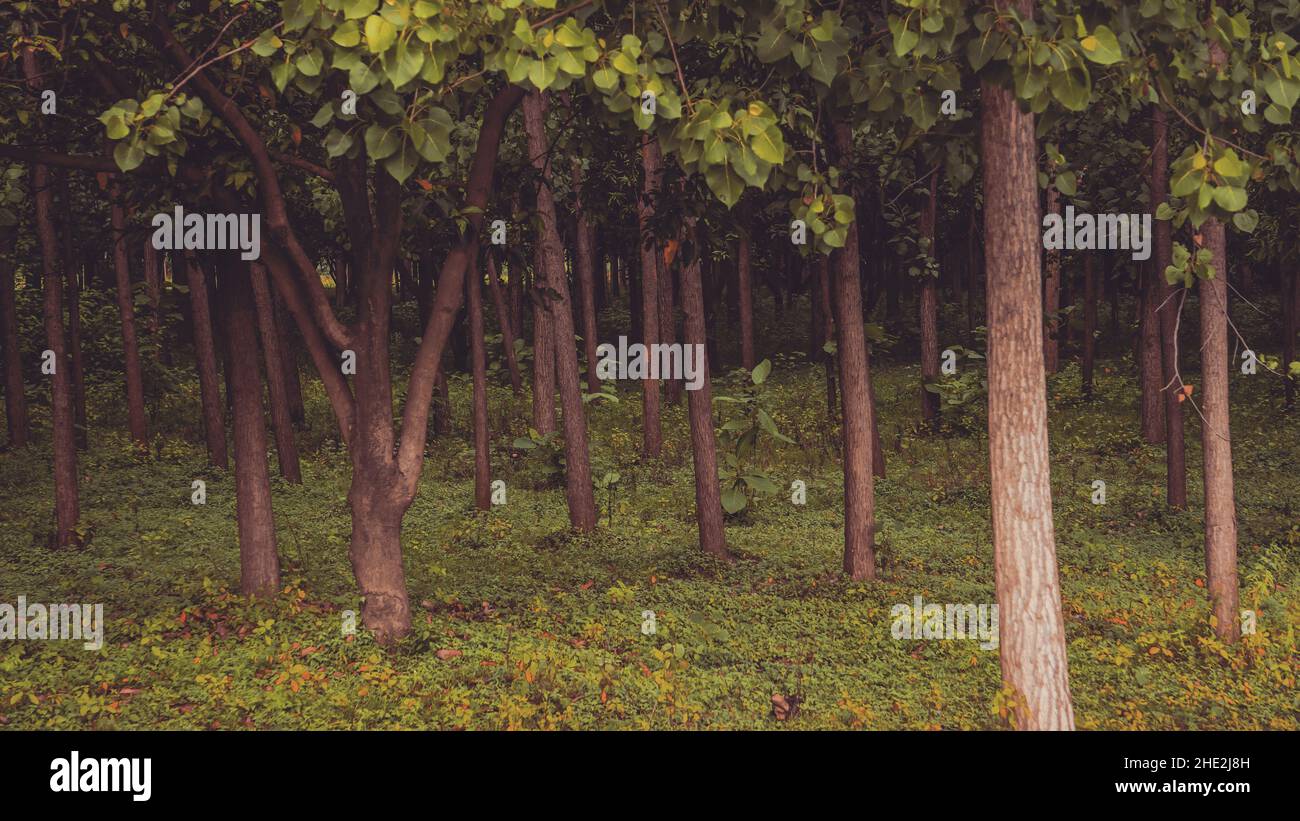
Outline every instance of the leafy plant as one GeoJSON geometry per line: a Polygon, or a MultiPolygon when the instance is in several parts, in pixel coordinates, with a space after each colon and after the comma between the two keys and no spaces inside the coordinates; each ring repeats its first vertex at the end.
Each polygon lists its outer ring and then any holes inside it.
{"type": "Polygon", "coordinates": [[[737,396],[716,396],[715,401],[734,405],[737,412],[720,427],[724,458],[722,504],[728,514],[737,514],[749,505],[755,493],[774,494],[781,489],[776,482],[752,463],[760,436],[765,434],[778,441],[795,444],[793,440],[779,432],[765,404],[763,387],[772,369],[771,361],[765,358],[748,374],[748,379],[737,396]]]}

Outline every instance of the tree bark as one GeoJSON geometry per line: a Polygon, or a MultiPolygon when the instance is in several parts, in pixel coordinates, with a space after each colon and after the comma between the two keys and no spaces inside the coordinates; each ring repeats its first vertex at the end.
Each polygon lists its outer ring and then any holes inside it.
{"type": "MultiPolygon", "coordinates": [[[[938,333],[937,328],[938,315],[937,280],[926,270],[922,275],[920,298],[921,380],[920,392],[922,416],[925,425],[932,430],[937,429],[939,416],[939,396],[925,387],[938,382],[940,374],[938,333]]],[[[930,175],[930,183],[927,201],[921,212],[920,236],[928,242],[925,252],[928,257],[937,260],[936,249],[937,189],[938,176],[937,172],[930,175]]]]}
{"type": "Polygon", "coordinates": [[[586,361],[588,393],[597,393],[601,391],[601,381],[596,373],[597,357],[597,303],[595,289],[593,234],[586,212],[582,189],[583,173],[581,159],[575,156],[572,164],[575,195],[576,231],[576,242],[575,267],[581,300],[583,336],[586,361]]]}
{"type": "MultiPolygon", "coordinates": [[[[1143,292],[1141,301],[1139,362],[1140,372],[1141,431],[1144,440],[1149,443],[1158,443],[1165,440],[1165,410],[1161,393],[1163,368],[1160,332],[1160,321],[1156,314],[1156,308],[1163,298],[1163,268],[1158,272],[1154,271],[1157,265],[1138,267],[1137,275],[1143,292]],[[1144,269],[1150,272],[1143,277],[1144,269]]],[[[1165,221],[1153,220],[1158,224],[1165,221]]]]}
{"type": "Polygon", "coordinates": [[[471,341],[471,356],[473,391],[472,399],[473,433],[475,460],[475,477],[474,488],[475,506],[480,510],[488,510],[491,506],[487,387],[486,370],[486,360],[481,283],[482,273],[478,270],[477,253],[472,253],[466,269],[466,291],[471,341]]]}
{"type": "MultiPolygon", "coordinates": [[[[840,371],[845,493],[845,542],[843,556],[843,570],[853,580],[875,579],[874,536],[875,527],[872,430],[874,413],[870,399],[869,386],[870,380],[862,315],[857,228],[850,222],[845,244],[831,258],[836,271],[837,351],[840,371]]],[[[833,125],[834,146],[841,168],[850,166],[852,142],[851,126],[841,122],[833,125]]]]}
{"type": "Polygon", "coordinates": [[[272,598],[279,590],[280,574],[270,489],[265,423],[257,365],[258,352],[251,285],[246,263],[231,257],[223,260],[220,289],[226,320],[232,393],[237,516],[241,566],[241,593],[272,598]]]}
{"type": "MultiPolygon", "coordinates": [[[[641,263],[640,304],[642,321],[640,337],[648,353],[659,340],[657,243],[653,234],[655,209],[662,171],[662,162],[657,141],[649,135],[642,135],[641,151],[643,174],[643,191],[638,203],[639,241],[641,263]]],[[[642,379],[643,405],[643,456],[650,459],[658,459],[662,450],[662,434],[660,420],[660,391],[658,379],[642,379]]]]}
{"type": "Polygon", "coordinates": [[[247,276],[251,284],[258,328],[261,341],[280,476],[292,484],[302,484],[301,470],[290,410],[279,335],[276,326],[273,303],[267,281],[265,267],[259,262],[253,262],[248,267],[247,276]]]}
{"type": "Polygon", "coordinates": [[[752,241],[750,234],[751,221],[749,208],[743,207],[738,214],[740,223],[737,253],[737,275],[738,303],[741,337],[741,352],[742,366],[750,372],[756,366],[754,347],[751,253],[752,241]]]}
{"type": "Polygon", "coordinates": [[[56,521],[56,546],[60,548],[73,544],[79,516],[77,457],[74,430],[75,412],[63,319],[60,250],[55,234],[52,178],[46,165],[37,164],[33,169],[32,181],[36,210],[36,221],[42,260],[43,317],[48,346],[54,355],[55,371],[50,377],[52,389],[51,403],[56,521]]]}
{"type": "Polygon", "coordinates": [[[10,256],[16,249],[16,229],[0,229],[0,247],[11,249],[0,257],[0,322],[3,326],[3,340],[5,360],[5,399],[8,445],[9,449],[24,448],[31,440],[30,420],[23,376],[15,297],[14,263],[10,256]]]}
{"type": "Polygon", "coordinates": [[[134,315],[126,232],[126,217],[120,185],[114,182],[110,194],[112,199],[111,220],[114,242],[113,254],[116,279],[116,299],[122,328],[125,377],[127,391],[128,423],[130,435],[140,448],[147,448],[148,440],[142,374],[134,315]]]}
{"type": "Polygon", "coordinates": [[[274,306],[275,324],[278,333],[279,347],[291,419],[297,425],[303,425],[305,421],[305,412],[297,357],[294,352],[292,330],[289,316],[282,299],[273,288],[271,293],[274,306]]]}
{"type": "MultiPolygon", "coordinates": [[[[820,306],[820,310],[813,313],[820,319],[821,330],[819,336],[822,344],[834,337],[834,314],[830,279],[829,260],[822,256],[816,264],[817,280],[817,291],[814,302],[820,306]]],[[[817,354],[824,364],[827,407],[828,416],[834,418],[837,409],[838,399],[835,372],[835,358],[827,354],[819,344],[817,354]]]]}
{"type": "Polygon", "coordinates": [[[515,334],[505,304],[493,256],[489,251],[487,255],[487,272],[490,292],[492,296],[498,322],[502,335],[503,356],[507,364],[512,390],[515,396],[522,396],[522,379],[515,352],[515,334]]]}
{"type": "MultiPolygon", "coordinates": [[[[716,443],[713,424],[711,386],[707,357],[703,357],[703,378],[699,390],[686,391],[691,438],[696,496],[696,513],[701,547],[707,553],[720,559],[728,560],[732,557],[726,546],[717,462],[716,443]]],[[[685,345],[706,345],[706,336],[700,255],[693,250],[689,263],[682,269],[681,294],[684,317],[683,335],[685,345]]],[[[698,242],[691,242],[695,249],[699,248],[698,242]]]]}
{"type": "Polygon", "coordinates": [[[538,289],[553,333],[555,373],[561,398],[566,462],[566,490],[571,526],[578,531],[595,530],[596,513],[578,365],[570,295],[563,264],[563,255],[547,157],[550,149],[545,130],[545,95],[533,92],[524,99],[524,112],[530,154],[541,179],[537,194],[537,207],[541,222],[539,269],[542,287],[538,289]]]}
{"type": "MultiPolygon", "coordinates": [[[[1154,292],[1159,300],[1156,308],[1161,344],[1161,393],[1164,405],[1166,456],[1166,485],[1167,505],[1177,509],[1187,509],[1187,498],[1183,404],[1174,383],[1178,372],[1178,317],[1182,306],[1180,290],[1167,282],[1163,273],[1172,262],[1172,239],[1170,221],[1154,219],[1154,292]]],[[[1152,163],[1150,186],[1152,212],[1168,199],[1168,134],[1166,112],[1157,105],[1153,108],[1152,163]]]]}
{"type": "Polygon", "coordinates": [[[74,236],[75,228],[73,220],[67,170],[61,170],[58,175],[58,183],[61,209],[62,247],[62,263],[64,267],[65,293],[67,308],[67,327],[73,394],[76,447],[84,451],[87,447],[88,430],[84,368],[82,348],[82,326],[80,304],[80,283],[76,267],[73,260],[77,259],[74,236]]]}
{"type": "Polygon", "coordinates": [[[543,241],[538,240],[534,255],[534,275],[531,292],[534,337],[533,342],[533,382],[532,405],[533,426],[542,436],[553,432],[558,428],[555,405],[556,384],[555,365],[555,338],[552,313],[548,309],[547,276],[544,270],[545,265],[543,241]]]}
{"type": "Polygon", "coordinates": [[[1212,252],[1213,278],[1201,281],[1200,307],[1203,397],[1202,402],[1202,438],[1204,473],[1205,543],[1207,586],[1212,605],[1216,633],[1223,642],[1232,643],[1239,639],[1237,557],[1237,525],[1235,508],[1228,386],[1229,351],[1228,334],[1226,240],[1224,225],[1212,217],[1201,226],[1206,247],[1212,252]]]}
{"type": "MultiPolygon", "coordinates": [[[[1074,729],[1052,516],[1039,264],[1040,254],[1033,114],[1022,112],[1011,90],[986,80],[981,87],[982,170],[985,195],[985,256],[988,339],[989,434],[995,581],[1000,615],[1000,658],[1004,683],[1015,693],[1015,726],[1019,729],[1074,729]]],[[[1016,7],[1026,19],[1034,12],[1030,0],[1017,0],[1016,7]]]]}
{"type": "MultiPolygon", "coordinates": [[[[1043,335],[1044,366],[1046,374],[1055,374],[1059,367],[1059,342],[1057,336],[1058,313],[1060,308],[1060,283],[1061,251],[1053,249],[1046,251],[1046,276],[1043,288],[1043,313],[1046,318],[1043,335]]],[[[1061,213],[1060,194],[1053,185],[1046,190],[1046,212],[1059,217],[1061,213]]]]}
{"type": "Polygon", "coordinates": [[[202,409],[209,460],[211,465],[224,469],[228,467],[228,456],[225,426],[217,372],[216,357],[208,295],[208,286],[202,269],[192,252],[186,252],[185,262],[192,312],[196,362],[199,379],[202,409]]]}

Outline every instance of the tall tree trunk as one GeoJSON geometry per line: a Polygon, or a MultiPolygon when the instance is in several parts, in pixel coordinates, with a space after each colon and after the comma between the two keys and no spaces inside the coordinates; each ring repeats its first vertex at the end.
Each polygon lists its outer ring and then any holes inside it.
{"type": "Polygon", "coordinates": [[[515,334],[505,304],[493,255],[487,252],[487,276],[498,322],[502,335],[503,356],[507,364],[512,390],[516,397],[522,395],[522,379],[515,352],[515,334]]]}
{"type": "Polygon", "coordinates": [[[297,357],[294,352],[294,339],[289,315],[279,294],[272,287],[271,292],[274,307],[275,323],[279,339],[279,346],[291,419],[295,425],[303,425],[305,421],[305,412],[297,357]]]}
{"type": "Polygon", "coordinates": [[[1139,332],[1141,427],[1143,439],[1150,444],[1165,441],[1165,409],[1161,391],[1163,384],[1162,348],[1160,334],[1160,321],[1155,311],[1163,298],[1163,269],[1155,272],[1156,264],[1139,266],[1136,273],[1142,290],[1140,325],[1139,332]]]}
{"type": "Polygon", "coordinates": [[[1201,281],[1200,307],[1203,397],[1202,402],[1202,439],[1204,472],[1205,548],[1208,591],[1211,599],[1216,633],[1223,642],[1232,643],[1239,638],[1238,607],[1237,538],[1228,387],[1229,350],[1228,337],[1226,237],[1223,224],[1212,218],[1201,225],[1206,246],[1212,253],[1213,278],[1201,281]]]}
{"type": "Polygon", "coordinates": [[[292,484],[302,484],[301,469],[290,409],[279,336],[276,326],[273,303],[267,281],[265,267],[259,262],[252,262],[246,275],[251,284],[258,328],[262,346],[280,476],[292,484]]]}
{"type": "Polygon", "coordinates": [[[751,223],[749,207],[743,207],[738,213],[740,225],[737,253],[737,275],[738,303],[741,337],[741,352],[742,366],[747,370],[752,370],[756,366],[754,347],[751,260],[752,241],[750,233],[751,223]]]}
{"type": "Polygon", "coordinates": [[[536,241],[534,256],[534,273],[530,297],[532,302],[533,324],[533,381],[532,408],[533,426],[542,436],[557,430],[555,402],[556,385],[555,364],[555,341],[553,313],[548,310],[547,276],[544,270],[545,261],[543,241],[536,241]]]}
{"type": "Polygon", "coordinates": [[[218,379],[207,284],[203,270],[191,252],[186,252],[185,262],[192,312],[196,362],[200,385],[200,392],[209,461],[211,465],[225,469],[228,465],[226,434],[218,379]]]}
{"type": "MultiPolygon", "coordinates": [[[[475,506],[480,510],[487,510],[491,508],[488,414],[485,343],[481,283],[482,275],[478,268],[476,251],[472,251],[466,270],[466,292],[471,340],[471,355],[473,390],[472,398],[473,435],[475,459],[475,477],[474,486],[475,506]]],[[[492,270],[489,256],[489,273],[492,270]]]]}
{"type": "Polygon", "coordinates": [[[76,445],[79,450],[87,449],[88,426],[86,410],[86,397],[84,367],[81,338],[80,282],[74,260],[78,258],[75,247],[75,226],[73,220],[67,170],[62,170],[57,177],[61,203],[62,261],[64,267],[67,310],[67,328],[73,393],[76,445]]]}
{"type": "Polygon", "coordinates": [[[532,92],[524,99],[524,113],[530,153],[541,180],[537,194],[537,208],[541,221],[539,274],[543,277],[543,287],[538,289],[553,330],[555,372],[561,397],[566,463],[566,490],[571,526],[580,531],[595,530],[596,513],[578,365],[570,294],[563,263],[563,255],[548,163],[550,149],[545,130],[546,99],[543,93],[532,92]]]}
{"type": "MultiPolygon", "coordinates": [[[[1165,425],[1167,505],[1177,509],[1187,509],[1187,498],[1183,404],[1179,392],[1173,384],[1178,371],[1178,318],[1181,308],[1181,299],[1177,289],[1165,280],[1164,272],[1173,259],[1170,221],[1154,219],[1154,292],[1159,300],[1156,307],[1161,343],[1161,393],[1163,397],[1165,425]]],[[[1150,183],[1152,212],[1168,198],[1168,134],[1166,112],[1157,105],[1153,110],[1153,128],[1151,158],[1152,164],[1150,183]]]]}
{"type": "MultiPolygon", "coordinates": [[[[687,392],[688,417],[690,426],[696,496],[696,513],[701,547],[708,554],[726,560],[731,558],[725,539],[717,463],[716,443],[713,424],[710,374],[707,357],[702,357],[704,371],[700,388],[687,392]]],[[[686,346],[706,345],[701,265],[698,241],[692,241],[693,249],[689,263],[682,268],[681,283],[681,297],[684,316],[683,337],[686,346]]]]}
{"type": "Polygon", "coordinates": [[[18,332],[15,295],[14,262],[10,255],[16,253],[16,230],[11,228],[0,229],[0,248],[8,249],[0,258],[0,323],[3,327],[3,341],[5,361],[5,399],[8,445],[9,449],[24,448],[31,440],[30,422],[24,382],[18,332]]]}
{"type": "MultiPolygon", "coordinates": [[[[1042,311],[1047,319],[1043,332],[1044,369],[1047,374],[1055,374],[1059,367],[1059,341],[1057,337],[1058,314],[1060,307],[1060,284],[1061,254],[1059,250],[1052,249],[1046,252],[1046,276],[1043,287],[1042,311]]],[[[1046,212],[1059,217],[1061,213],[1060,194],[1054,186],[1046,190],[1046,212]]],[[[1072,226],[1067,226],[1067,230],[1072,230],[1072,226]]]]}
{"type": "MultiPolygon", "coordinates": [[[[928,390],[927,386],[938,382],[940,373],[938,333],[937,328],[938,315],[937,280],[926,270],[922,275],[920,298],[921,380],[920,392],[922,415],[925,424],[932,430],[937,429],[939,409],[938,395],[928,390]]],[[[937,260],[936,247],[937,192],[938,173],[930,174],[930,182],[927,203],[922,207],[920,233],[923,240],[928,240],[925,251],[929,258],[937,260]]]]}
{"type": "Polygon", "coordinates": [[[134,315],[134,305],[131,287],[126,228],[126,218],[120,185],[114,182],[111,191],[111,221],[114,240],[113,254],[116,279],[116,299],[122,328],[125,377],[127,392],[128,422],[131,438],[142,448],[147,448],[148,440],[142,374],[134,315]]]}
{"type": "MultiPolygon", "coordinates": [[[[653,235],[653,223],[662,170],[662,162],[657,141],[651,135],[643,134],[641,148],[643,175],[643,188],[638,207],[641,288],[640,292],[641,324],[640,338],[649,353],[660,340],[658,308],[658,244],[653,235]]],[[[658,379],[642,379],[643,403],[643,456],[656,460],[662,452],[662,434],[660,422],[660,388],[658,379]]]]}
{"type": "MultiPolygon", "coordinates": [[[[850,222],[845,244],[830,257],[836,271],[837,349],[840,370],[845,494],[845,542],[843,556],[843,570],[853,580],[873,579],[876,574],[874,553],[875,509],[872,448],[872,431],[874,412],[870,399],[870,380],[862,315],[857,226],[850,222]]],[[[840,122],[833,125],[834,148],[841,168],[851,165],[852,138],[851,127],[846,123],[840,122]]]]}
{"type": "Polygon", "coordinates": [[[586,360],[588,393],[598,393],[601,389],[601,382],[596,373],[597,357],[597,303],[595,289],[593,234],[586,212],[582,187],[583,174],[581,159],[575,156],[572,164],[575,195],[576,233],[575,271],[581,298],[582,333],[586,360]]]}
{"type": "Polygon", "coordinates": [[[1084,321],[1082,363],[1082,394],[1087,400],[1093,397],[1095,354],[1095,338],[1097,315],[1097,289],[1092,254],[1083,254],[1084,274],[1084,321]]]}
{"type": "Polygon", "coordinates": [[[50,377],[52,388],[51,404],[56,520],[56,547],[65,547],[74,541],[79,515],[77,460],[74,426],[75,413],[63,318],[60,250],[55,234],[52,178],[46,165],[36,164],[31,180],[36,209],[36,221],[42,260],[42,280],[44,300],[44,325],[49,349],[54,353],[55,371],[50,377]]]}
{"type": "MultiPolygon", "coordinates": [[[[662,344],[671,345],[677,341],[676,316],[674,308],[674,284],[673,267],[663,254],[657,255],[658,275],[659,340],[662,344]]],[[[670,374],[661,374],[666,402],[675,405],[680,402],[683,385],[682,381],[670,374]]]]}
{"type": "Polygon", "coordinates": [[[161,337],[161,293],[159,256],[150,239],[146,237],[142,243],[143,249],[143,277],[150,309],[148,321],[149,340],[155,360],[161,361],[163,347],[161,337]]]}
{"type": "Polygon", "coordinates": [[[279,590],[280,575],[266,453],[267,443],[260,381],[257,365],[258,352],[252,291],[247,264],[232,257],[222,259],[220,291],[226,322],[233,401],[233,420],[237,518],[241,561],[241,593],[272,598],[279,590]]]}
{"type": "MultiPolygon", "coordinates": [[[[821,307],[815,313],[820,321],[819,339],[823,344],[834,337],[834,315],[829,260],[823,256],[816,262],[817,289],[813,302],[821,307]]],[[[828,417],[835,418],[838,403],[838,399],[835,372],[835,358],[827,354],[819,345],[818,356],[823,362],[825,373],[826,396],[828,417]]]]}
{"type": "MultiPolygon", "coordinates": [[[[1017,729],[1074,729],[1052,516],[1039,264],[1041,254],[1037,200],[1034,116],[1021,110],[1011,90],[986,80],[981,86],[981,119],[985,216],[985,258],[988,335],[989,434],[995,581],[1000,615],[1000,657],[1003,681],[1015,692],[1017,729]]],[[[1034,13],[1031,0],[1015,0],[1023,19],[1034,13]]]]}

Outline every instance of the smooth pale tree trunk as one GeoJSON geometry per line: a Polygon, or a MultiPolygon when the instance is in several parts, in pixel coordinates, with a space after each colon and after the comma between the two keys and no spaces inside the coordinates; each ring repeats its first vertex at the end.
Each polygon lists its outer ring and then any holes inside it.
{"type": "Polygon", "coordinates": [[[1238,607],[1237,538],[1228,387],[1229,349],[1228,333],[1226,239],[1223,223],[1210,218],[1201,227],[1205,247],[1211,251],[1214,277],[1201,281],[1200,307],[1202,370],[1202,438],[1204,471],[1205,549],[1208,590],[1212,605],[1216,635],[1229,644],[1239,639],[1238,607]]]}
{"type": "Polygon", "coordinates": [[[65,297],[67,308],[67,328],[74,408],[76,448],[83,450],[87,449],[88,425],[86,411],[86,398],[83,353],[82,348],[82,327],[80,303],[80,280],[73,260],[77,259],[74,236],[75,231],[66,169],[58,173],[61,219],[62,263],[64,267],[65,297]]]}
{"type": "Polygon", "coordinates": [[[49,168],[38,163],[34,168],[32,181],[36,210],[36,222],[42,261],[43,317],[47,343],[54,356],[55,372],[47,377],[51,384],[51,400],[56,526],[56,546],[61,548],[74,543],[79,515],[77,460],[74,430],[75,412],[63,317],[60,251],[55,232],[52,181],[49,168]]]}
{"type": "MultiPolygon", "coordinates": [[[[938,427],[939,411],[938,395],[925,387],[938,382],[940,373],[938,333],[937,329],[938,313],[938,284],[936,278],[923,272],[920,293],[921,381],[920,392],[923,423],[933,430],[938,427]]],[[[937,261],[936,246],[937,190],[938,173],[930,174],[930,184],[927,201],[921,212],[921,237],[929,241],[925,253],[937,261]]]]}
{"type": "Polygon", "coordinates": [[[131,289],[126,227],[126,215],[120,186],[114,182],[111,191],[111,222],[114,241],[113,254],[116,290],[116,300],[122,329],[129,433],[139,447],[146,448],[148,440],[142,374],[134,314],[134,303],[131,289]]]}
{"type": "MultiPolygon", "coordinates": [[[[704,374],[699,390],[686,391],[695,481],[697,522],[702,550],[711,555],[727,561],[731,558],[725,539],[717,463],[716,441],[713,427],[711,385],[707,357],[703,357],[704,374]]],[[[683,336],[686,345],[706,345],[706,336],[700,255],[692,251],[690,262],[682,268],[681,283],[682,308],[684,313],[683,336]]],[[[699,242],[693,242],[694,248],[699,249],[699,242]]]]}
{"type": "Polygon", "coordinates": [[[471,359],[473,390],[472,399],[473,435],[475,459],[475,479],[474,486],[475,506],[482,511],[491,508],[490,491],[490,473],[486,359],[481,283],[482,275],[477,266],[477,248],[471,252],[466,268],[466,293],[471,341],[471,359]]]}
{"type": "MultiPolygon", "coordinates": [[[[639,242],[641,265],[640,301],[641,315],[640,339],[648,351],[660,341],[658,301],[658,244],[653,235],[652,227],[662,172],[662,161],[657,141],[648,134],[643,134],[641,148],[643,175],[642,195],[638,202],[639,242]]],[[[660,385],[657,379],[642,379],[643,405],[643,457],[658,459],[662,450],[662,434],[660,420],[660,385]]]]}
{"type": "MultiPolygon", "coordinates": [[[[986,80],[981,87],[981,118],[985,227],[985,266],[987,283],[989,434],[995,581],[999,608],[999,648],[1003,681],[1014,693],[1016,729],[1074,729],[1052,514],[1039,262],[1041,255],[1037,201],[1034,116],[1021,110],[1011,90],[986,80]]],[[[1019,0],[1015,5],[1025,19],[1033,14],[1030,0],[1019,0]]]]}
{"type": "Polygon", "coordinates": [[[225,469],[228,465],[227,441],[221,400],[207,284],[203,270],[191,252],[186,252],[185,263],[192,313],[196,363],[200,385],[201,403],[209,461],[211,465],[225,469]]]}
{"type": "Polygon", "coordinates": [[[515,352],[515,334],[508,315],[494,260],[492,254],[487,253],[487,279],[502,337],[503,356],[506,361],[513,393],[517,396],[522,395],[522,379],[515,352]]]}
{"type": "Polygon", "coordinates": [[[257,367],[258,351],[252,290],[246,263],[231,257],[223,260],[220,289],[227,333],[233,402],[233,418],[237,521],[241,566],[241,594],[273,597],[279,590],[280,572],[271,499],[266,436],[260,380],[257,367]]]}
{"type": "Polygon", "coordinates": [[[25,447],[31,440],[30,421],[22,369],[21,352],[18,335],[15,295],[14,263],[10,255],[16,247],[16,229],[0,229],[0,248],[8,249],[0,259],[0,323],[3,327],[5,399],[8,445],[10,449],[25,447]]]}
{"type": "Polygon", "coordinates": [[[747,370],[752,370],[756,366],[754,347],[751,262],[752,240],[750,234],[751,221],[749,208],[745,207],[739,211],[740,230],[737,252],[737,273],[738,303],[741,337],[741,352],[742,366],[747,370]]]}
{"type": "Polygon", "coordinates": [[[555,369],[555,338],[552,313],[547,308],[548,296],[546,292],[547,282],[543,268],[545,264],[543,243],[537,241],[534,256],[534,275],[531,295],[533,318],[533,379],[532,406],[533,426],[542,436],[557,430],[557,420],[555,406],[556,380],[555,369]]]}
{"type": "MultiPolygon", "coordinates": [[[[845,542],[843,556],[843,570],[853,580],[873,579],[876,574],[874,551],[875,514],[872,431],[874,412],[870,397],[870,379],[862,314],[857,226],[850,222],[844,246],[832,254],[831,263],[834,267],[838,334],[837,351],[840,371],[845,495],[845,542]]],[[[846,123],[836,123],[833,127],[834,141],[838,162],[847,167],[851,159],[852,141],[851,127],[846,123]]]]}
{"type": "Polygon", "coordinates": [[[530,154],[541,179],[537,194],[537,209],[541,222],[539,278],[543,286],[539,288],[553,333],[555,375],[561,398],[566,464],[566,490],[571,526],[578,531],[595,530],[596,511],[589,456],[570,295],[563,263],[563,254],[547,158],[551,152],[545,129],[546,96],[541,93],[531,93],[523,100],[524,114],[530,154]]]}
{"type": "Polygon", "coordinates": [[[1092,254],[1087,252],[1083,255],[1084,277],[1084,332],[1081,369],[1082,375],[1082,395],[1088,399],[1092,399],[1094,384],[1095,350],[1095,338],[1097,315],[1097,287],[1092,254]]]}
{"type": "Polygon", "coordinates": [[[260,262],[252,262],[246,276],[250,280],[266,374],[278,463],[280,475],[287,481],[294,484],[302,484],[301,469],[290,409],[279,334],[276,327],[273,302],[267,280],[265,268],[260,262]]]}
{"type": "MultiPolygon", "coordinates": [[[[1043,312],[1047,320],[1043,330],[1044,369],[1047,374],[1055,374],[1059,367],[1059,341],[1057,337],[1058,313],[1060,308],[1061,254],[1059,250],[1052,249],[1046,252],[1046,276],[1043,287],[1043,312]]],[[[1060,217],[1061,213],[1060,194],[1054,186],[1046,190],[1046,212],[1060,217]]],[[[1072,230],[1072,226],[1067,226],[1065,230],[1072,230]]]]}
{"type": "MultiPolygon", "coordinates": [[[[1164,405],[1166,456],[1166,487],[1167,505],[1177,509],[1187,509],[1186,465],[1183,403],[1179,401],[1180,393],[1175,383],[1178,372],[1178,317],[1182,304],[1180,290],[1167,282],[1163,273],[1173,259],[1170,221],[1153,219],[1154,231],[1154,257],[1153,286],[1157,301],[1156,310],[1161,342],[1161,393],[1164,405]]],[[[1168,130],[1165,110],[1157,106],[1153,108],[1153,125],[1150,186],[1152,211],[1168,199],[1168,130]]]]}
{"type": "Polygon", "coordinates": [[[597,304],[595,290],[593,235],[586,213],[582,188],[583,172],[581,159],[575,156],[572,163],[573,175],[572,183],[575,193],[576,233],[575,272],[581,299],[582,334],[586,361],[588,393],[598,393],[601,389],[601,381],[596,373],[597,367],[597,304]]]}

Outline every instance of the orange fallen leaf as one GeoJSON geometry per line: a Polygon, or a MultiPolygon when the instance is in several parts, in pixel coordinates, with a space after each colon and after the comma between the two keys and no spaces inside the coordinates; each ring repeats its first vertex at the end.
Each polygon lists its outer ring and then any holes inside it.
{"type": "Polygon", "coordinates": [[[439,659],[446,660],[459,657],[462,655],[462,651],[444,648],[445,649],[439,649],[435,654],[439,659]]]}

